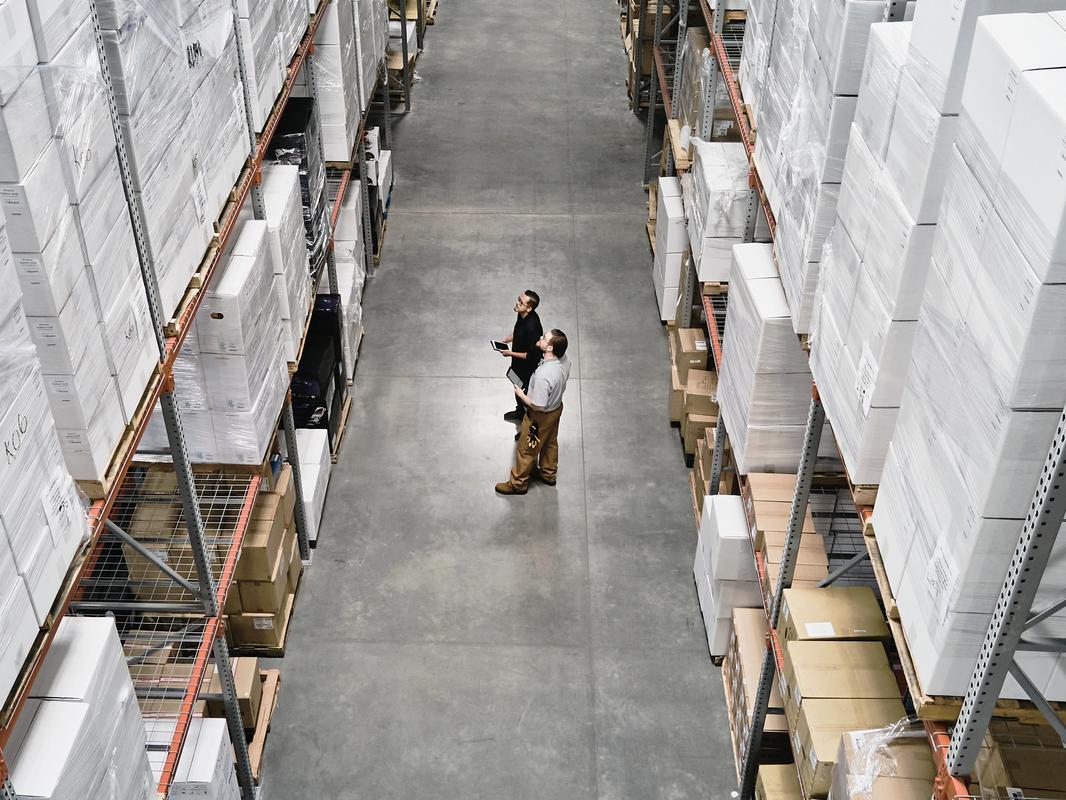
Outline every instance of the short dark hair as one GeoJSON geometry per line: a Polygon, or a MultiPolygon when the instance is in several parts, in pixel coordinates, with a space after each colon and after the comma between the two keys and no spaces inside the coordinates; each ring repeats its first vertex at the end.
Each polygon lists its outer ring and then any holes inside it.
{"type": "Polygon", "coordinates": [[[564,356],[568,346],[568,340],[566,334],[557,329],[551,329],[549,333],[549,340],[554,354],[558,359],[564,356]]]}
{"type": "Polygon", "coordinates": [[[522,293],[526,296],[532,311],[538,307],[540,300],[539,294],[532,290],[527,289],[522,293]]]}

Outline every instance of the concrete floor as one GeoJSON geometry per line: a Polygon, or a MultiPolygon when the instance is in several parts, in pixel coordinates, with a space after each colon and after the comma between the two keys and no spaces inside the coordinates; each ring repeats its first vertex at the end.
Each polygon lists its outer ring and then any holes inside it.
{"type": "Polygon", "coordinates": [[[347,438],[332,480],[320,544],[302,586],[283,664],[282,693],[265,754],[264,800],[318,799],[548,800],[726,798],[736,788],[719,672],[710,664],[691,574],[695,540],[686,475],[677,433],[665,420],[669,377],[665,331],[657,320],[640,182],[643,124],[628,110],[615,0],[545,0],[532,4],[487,0],[441,0],[438,23],[428,30],[411,116],[396,125],[396,184],[383,261],[364,298],[366,327],[347,438]],[[513,426],[500,417],[514,404],[502,360],[487,342],[510,331],[514,298],[525,287],[541,292],[543,324],[568,332],[573,366],[562,422],[558,487],[534,484],[526,497],[499,498],[492,489],[511,467],[513,426]]]}

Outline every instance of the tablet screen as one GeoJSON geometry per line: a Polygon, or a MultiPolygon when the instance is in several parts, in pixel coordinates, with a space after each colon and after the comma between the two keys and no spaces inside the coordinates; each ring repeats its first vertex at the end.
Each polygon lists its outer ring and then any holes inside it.
{"type": "Polygon", "coordinates": [[[517,388],[522,388],[524,382],[523,382],[522,378],[518,376],[514,369],[509,369],[507,373],[508,378],[517,388]]]}
{"type": "Polygon", "coordinates": [[[495,351],[500,352],[507,350],[508,348],[507,344],[503,342],[494,340],[489,342],[495,351]]]}

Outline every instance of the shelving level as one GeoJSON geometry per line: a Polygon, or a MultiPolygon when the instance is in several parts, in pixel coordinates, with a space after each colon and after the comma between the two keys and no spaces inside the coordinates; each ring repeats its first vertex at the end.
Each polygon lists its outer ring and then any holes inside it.
{"type": "MultiPolygon", "coordinates": [[[[140,199],[128,205],[160,358],[100,481],[80,483],[90,498],[88,537],[76,556],[49,615],[25,661],[15,686],[0,712],[0,798],[16,797],[3,753],[64,617],[113,613],[118,620],[142,710],[149,723],[165,709],[173,727],[158,788],[159,797],[167,797],[208,662],[213,660],[234,748],[242,797],[252,800],[255,791],[223,629],[223,615],[252,507],[262,482],[261,474],[249,468],[192,468],[175,399],[175,362],[248,201],[256,218],[264,217],[260,178],[267,151],[301,70],[306,70],[314,87],[314,39],[331,0],[321,0],[285,69],[279,94],[257,135],[246,94],[250,154],[213,227],[213,237],[174,313],[168,319],[161,311],[155,285],[152,243],[147,239],[140,199]],[[171,463],[168,469],[137,464],[137,454],[155,407],[159,406],[166,424],[171,463]],[[169,527],[152,529],[152,538],[171,555],[164,564],[136,536],[135,508],[145,504],[170,509],[169,527]],[[123,552],[131,553],[145,569],[132,577],[123,552]],[[182,679],[159,684],[167,666],[182,679]]],[[[89,5],[126,196],[134,199],[126,143],[111,85],[109,59],[95,2],[89,5]]],[[[330,200],[330,251],[340,206],[352,181],[362,181],[363,223],[369,225],[364,135],[368,114],[362,113],[359,122],[357,144],[330,200]]],[[[310,559],[292,408],[287,394],[279,423],[284,431],[296,492],[295,522],[301,558],[310,559]]],[[[240,45],[240,25],[236,25],[241,81],[247,88],[248,75],[240,45]]],[[[332,291],[337,289],[336,269],[330,253],[325,272],[332,291]]],[[[380,83],[388,140],[389,102],[383,79],[380,83]]],[[[374,265],[367,235],[366,265],[371,272],[374,265]]],[[[378,60],[382,77],[385,69],[383,52],[378,60]]]]}
{"type": "MultiPolygon", "coordinates": [[[[1034,689],[1030,702],[997,700],[1025,628],[1056,610],[1057,606],[1037,611],[1032,609],[1039,577],[1047,563],[1049,545],[1038,546],[1034,532],[1046,525],[1057,531],[1066,510],[1066,501],[1052,488],[1064,472],[1066,421],[1064,412],[1021,535],[966,697],[929,697],[922,690],[897,613],[871,521],[877,488],[855,485],[841,461],[839,474],[829,478],[850,491],[856,523],[862,532],[861,545],[832,572],[822,585],[828,585],[865,563],[884,604],[909,703],[924,726],[937,771],[934,787],[934,800],[960,800],[971,795],[965,778],[994,715],[1025,722],[1049,724],[1065,736],[1066,707],[1045,702],[1034,689]]],[[[749,738],[734,750],[748,754],[737,766],[743,800],[754,796],[759,746],[775,673],[782,671],[785,663],[775,629],[783,590],[789,585],[798,552],[800,524],[808,507],[813,485],[826,479],[817,473],[816,456],[826,415],[814,386],[777,586],[766,586],[767,565],[753,552],[766,606],[768,633],[749,738]]],[[[711,51],[714,63],[704,97],[704,129],[714,118],[714,101],[719,81],[725,85],[740,141],[744,144],[749,164],[748,241],[754,240],[754,216],[761,207],[775,238],[776,220],[752,157],[755,141],[735,74],[740,52],[736,41],[723,34],[724,19],[717,19],[705,0],[698,4],[711,33],[711,51]]],[[[651,110],[661,92],[667,117],[661,162],[654,154],[654,116],[649,110],[645,156],[645,181],[654,189],[654,173],[671,176],[678,172],[677,146],[671,146],[671,132],[677,130],[675,102],[683,66],[675,57],[673,75],[669,71],[670,57],[661,46],[663,33],[677,31],[679,45],[683,40],[691,11],[685,8],[677,18],[663,22],[661,11],[656,15],[655,70],[651,79],[651,110]]],[[[703,316],[716,369],[721,369],[728,304],[728,286],[715,285],[702,292],[691,258],[684,275],[680,324],[689,328],[699,313],[703,316]]],[[[710,482],[712,495],[721,491],[723,476],[732,472],[742,497],[747,493],[746,483],[733,462],[726,429],[720,417],[714,440],[710,482]]],[[[892,1],[885,4],[885,21],[903,19],[905,3],[892,1]]],[[[1061,648],[1061,641],[1028,645],[1061,648]]]]}

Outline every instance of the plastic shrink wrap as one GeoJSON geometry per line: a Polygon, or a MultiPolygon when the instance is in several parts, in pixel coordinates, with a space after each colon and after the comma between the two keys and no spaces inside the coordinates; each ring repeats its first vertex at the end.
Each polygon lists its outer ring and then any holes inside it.
{"type": "Polygon", "coordinates": [[[716,138],[726,135],[733,126],[731,104],[728,91],[724,81],[718,80],[714,101],[715,117],[713,132],[704,133],[702,127],[706,104],[707,91],[714,65],[710,50],[710,40],[706,28],[689,28],[683,47],[683,68],[677,117],[682,126],[687,126],[692,136],[710,139],[712,135],[716,138]]]}
{"type": "MultiPolygon", "coordinates": [[[[193,717],[190,721],[186,741],[178,761],[171,786],[171,795],[177,797],[194,797],[209,800],[240,800],[241,794],[235,768],[232,748],[225,719],[201,717],[193,717]]],[[[177,720],[162,718],[156,718],[146,725],[151,765],[157,782],[161,778],[165,760],[177,720]]]]}
{"type": "Polygon", "coordinates": [[[155,785],[147,757],[144,724],[113,618],[67,617],[60,622],[55,639],[27,702],[15,726],[5,754],[11,767],[12,782],[19,787],[20,796],[58,798],[90,797],[105,800],[146,800],[155,795],[155,785]]]}
{"type": "Polygon", "coordinates": [[[274,276],[274,284],[286,333],[283,338],[286,361],[295,362],[310,303],[311,280],[309,270],[306,240],[302,234],[303,226],[300,192],[299,170],[296,166],[271,164],[263,167],[263,189],[274,276]]]}
{"type": "Polygon", "coordinates": [[[883,797],[891,797],[900,800],[924,800],[932,795],[936,768],[924,729],[903,720],[897,724],[880,729],[845,732],[842,736],[832,776],[832,784],[829,794],[830,800],[872,800],[883,797]]]}
{"type": "Polygon", "coordinates": [[[786,300],[769,245],[748,244],[734,246],[732,272],[730,278],[730,299],[723,344],[723,360],[718,389],[719,403],[741,475],[753,471],[786,472],[795,471],[802,447],[809,406],[811,377],[806,358],[793,331],[786,300]]]}
{"type": "Polygon", "coordinates": [[[328,5],[316,35],[315,68],[315,95],[317,99],[321,125],[324,158],[328,161],[348,162],[351,158],[359,121],[360,109],[359,57],[357,53],[355,28],[357,23],[355,8],[350,1],[342,1],[328,5]]]}

